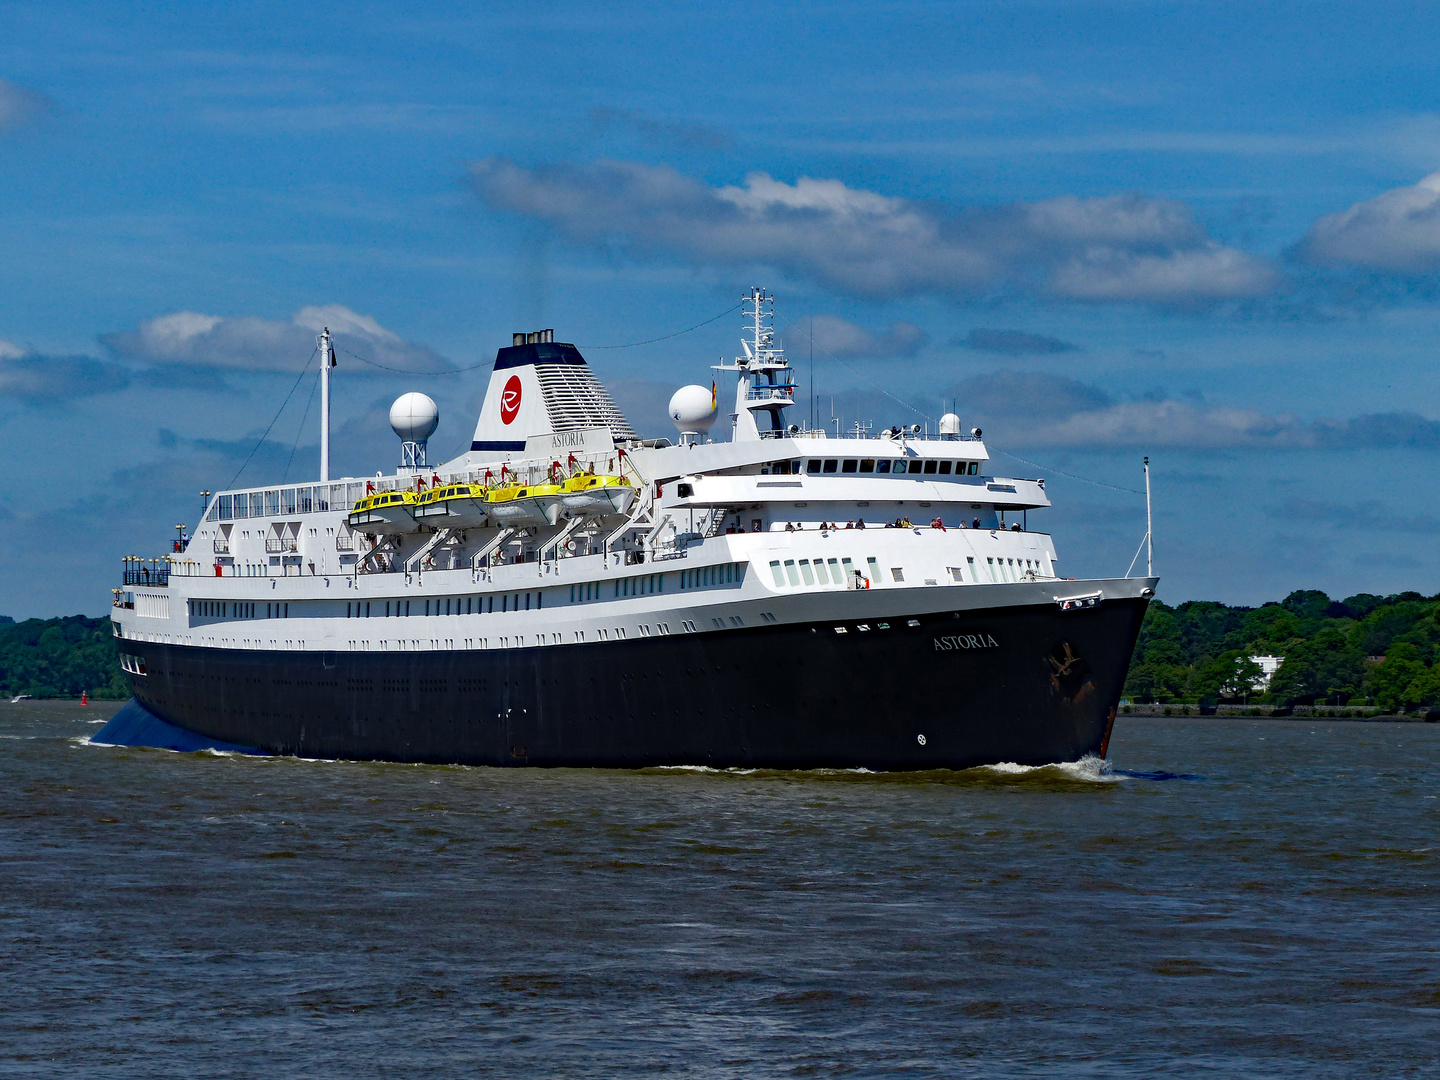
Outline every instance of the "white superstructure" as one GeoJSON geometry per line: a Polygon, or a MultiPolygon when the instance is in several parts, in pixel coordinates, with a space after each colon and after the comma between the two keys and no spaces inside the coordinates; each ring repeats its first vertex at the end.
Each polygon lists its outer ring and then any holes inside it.
{"type": "MultiPolygon", "coordinates": [[[[719,369],[736,377],[727,441],[705,441],[693,400],[684,419],[691,432],[677,445],[638,437],[573,346],[554,343],[551,330],[521,336],[499,354],[470,451],[439,466],[421,467],[412,432],[405,467],[387,474],[294,485],[270,485],[216,493],[185,548],[160,563],[130,565],[116,599],[115,632],[140,641],[232,649],[380,652],[533,648],[843,617],[885,594],[902,589],[916,610],[1088,601],[1059,575],[1051,537],[1024,528],[1027,510],[1049,506],[1043,481],[995,476],[979,432],[962,436],[948,415],[944,436],[907,428],[847,438],[786,423],[795,394],[791,368],[772,339],[769,297],[758,289],[748,295],[742,355],[719,369]],[[458,482],[520,488],[537,509],[529,521],[456,529],[416,524],[387,534],[350,527],[355,502],[374,492],[417,493],[458,482]],[[591,475],[622,478],[633,492],[622,513],[568,512],[551,490],[566,478],[591,475]]],[[[426,411],[412,399],[405,417],[426,411]]]]}

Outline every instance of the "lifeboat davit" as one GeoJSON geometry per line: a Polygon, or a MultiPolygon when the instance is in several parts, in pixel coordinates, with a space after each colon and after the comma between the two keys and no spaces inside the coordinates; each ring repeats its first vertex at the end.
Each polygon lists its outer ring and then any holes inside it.
{"type": "Polygon", "coordinates": [[[453,483],[433,488],[417,498],[414,513],[416,520],[432,528],[464,529],[481,527],[489,523],[491,515],[486,490],[482,485],[470,483],[453,483]]]}
{"type": "Polygon", "coordinates": [[[579,474],[568,479],[561,485],[561,502],[567,517],[590,516],[622,515],[628,511],[636,495],[636,489],[621,476],[586,474],[579,474]]]}
{"type": "Polygon", "coordinates": [[[511,527],[534,525],[555,525],[559,519],[561,508],[561,486],[552,482],[538,485],[504,485],[490,489],[486,503],[492,519],[500,524],[511,527]]]}
{"type": "Polygon", "coordinates": [[[347,519],[352,530],[370,535],[391,535],[417,532],[421,528],[415,517],[417,497],[413,491],[383,491],[367,495],[358,500],[347,519]]]}

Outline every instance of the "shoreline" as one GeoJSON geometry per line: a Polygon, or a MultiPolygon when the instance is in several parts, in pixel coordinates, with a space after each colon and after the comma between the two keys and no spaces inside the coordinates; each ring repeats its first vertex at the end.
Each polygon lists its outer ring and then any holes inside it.
{"type": "Polygon", "coordinates": [[[1150,704],[1121,706],[1117,711],[1117,718],[1129,715],[1156,718],[1231,719],[1239,718],[1311,721],[1383,722],[1392,723],[1432,723],[1440,720],[1440,710],[1431,709],[1409,714],[1388,713],[1373,707],[1357,706],[1352,707],[1276,706],[1227,706],[1205,707],[1189,704],[1170,705],[1150,704]]]}

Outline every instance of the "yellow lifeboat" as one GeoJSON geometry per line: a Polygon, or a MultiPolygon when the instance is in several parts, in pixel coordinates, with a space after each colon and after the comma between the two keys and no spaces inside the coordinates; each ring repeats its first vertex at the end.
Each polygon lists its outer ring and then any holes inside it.
{"type": "Polygon", "coordinates": [[[431,528],[457,528],[461,529],[481,527],[489,523],[490,515],[486,489],[480,484],[458,482],[433,487],[417,498],[414,511],[416,520],[431,528]]]}
{"type": "Polygon", "coordinates": [[[546,482],[538,485],[507,484],[491,488],[488,494],[487,503],[491,518],[497,523],[511,527],[534,525],[553,525],[557,523],[561,508],[561,485],[546,482]]]}
{"type": "Polygon", "coordinates": [[[414,492],[407,491],[385,491],[368,494],[357,501],[348,518],[348,523],[354,531],[374,535],[391,535],[417,532],[420,527],[415,516],[417,498],[414,492]]]}
{"type": "Polygon", "coordinates": [[[636,490],[624,477],[612,475],[599,475],[586,473],[570,477],[561,486],[561,501],[563,509],[567,516],[599,516],[625,514],[635,498],[636,490]]]}

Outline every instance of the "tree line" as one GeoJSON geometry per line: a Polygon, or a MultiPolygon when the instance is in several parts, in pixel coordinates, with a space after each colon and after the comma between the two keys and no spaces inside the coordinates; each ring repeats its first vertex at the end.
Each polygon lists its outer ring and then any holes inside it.
{"type": "Polygon", "coordinates": [[[1367,703],[1388,711],[1440,704],[1440,598],[1408,592],[1387,596],[1358,594],[1337,602],[1321,591],[1303,590],[1257,608],[1233,607],[1210,601],[1190,601],[1173,607],[1153,600],[1145,617],[1125,686],[1125,695],[1136,701],[1216,703],[1244,698],[1281,705],[1367,703]],[[1250,658],[1266,655],[1284,658],[1263,695],[1252,689],[1260,671],[1250,658]]]}
{"type": "Polygon", "coordinates": [[[0,692],[9,697],[23,694],[38,698],[79,697],[83,691],[97,698],[124,698],[130,695],[118,662],[118,655],[109,619],[75,616],[47,619],[31,619],[16,623],[12,618],[0,616],[0,692]]]}

